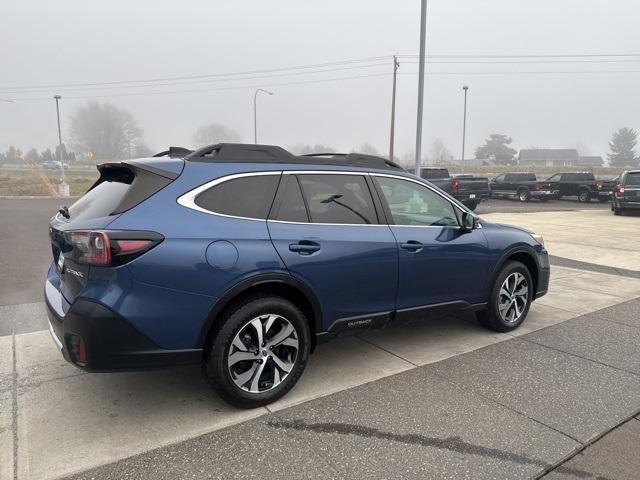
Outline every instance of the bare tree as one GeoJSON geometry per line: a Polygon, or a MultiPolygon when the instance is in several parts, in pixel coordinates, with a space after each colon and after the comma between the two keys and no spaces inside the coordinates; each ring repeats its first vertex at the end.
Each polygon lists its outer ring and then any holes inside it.
{"type": "Polygon", "coordinates": [[[196,131],[193,137],[195,144],[199,147],[219,143],[239,143],[241,140],[240,136],[236,131],[218,123],[212,123],[208,125],[199,127],[196,131]]]}
{"type": "Polygon", "coordinates": [[[128,158],[132,157],[136,147],[141,144],[142,131],[130,113],[111,104],[92,101],[77,109],[71,119],[71,136],[77,150],[87,151],[91,150],[95,160],[111,160],[128,158]]]}
{"type": "Polygon", "coordinates": [[[367,142],[365,142],[359,146],[358,150],[357,150],[359,153],[371,155],[380,155],[380,154],[374,146],[367,142]]]}
{"type": "Polygon", "coordinates": [[[304,154],[334,153],[336,150],[328,146],[319,144],[313,145],[298,143],[289,148],[294,153],[303,155],[304,154]]]}
{"type": "Polygon", "coordinates": [[[434,163],[446,163],[451,161],[453,157],[450,151],[447,147],[444,142],[441,138],[436,138],[432,144],[429,154],[430,160],[434,163]]]}

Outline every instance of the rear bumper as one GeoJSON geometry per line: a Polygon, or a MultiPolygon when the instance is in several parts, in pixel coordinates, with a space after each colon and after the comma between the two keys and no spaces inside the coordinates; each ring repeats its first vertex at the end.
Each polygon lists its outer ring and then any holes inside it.
{"type": "Polygon", "coordinates": [[[194,364],[200,363],[202,356],[202,349],[170,350],[160,348],[115,312],[101,304],[87,299],[78,299],[65,314],[60,307],[60,292],[47,280],[45,287],[45,300],[49,322],[49,329],[54,342],[66,360],[79,368],[88,371],[121,371],[194,364]],[[80,360],[77,346],[80,338],[84,343],[85,361],[80,360]]]}
{"type": "Polygon", "coordinates": [[[625,209],[640,209],[640,202],[636,201],[632,202],[627,200],[621,199],[615,199],[616,205],[617,203],[618,208],[625,209]]]}

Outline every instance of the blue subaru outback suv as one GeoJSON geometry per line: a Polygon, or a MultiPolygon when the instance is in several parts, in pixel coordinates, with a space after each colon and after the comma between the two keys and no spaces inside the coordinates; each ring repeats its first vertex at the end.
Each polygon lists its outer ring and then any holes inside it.
{"type": "Polygon", "coordinates": [[[193,151],[175,147],[152,158],[99,165],[100,177],[84,196],[52,217],[49,232],[54,256],[44,285],[52,338],[66,360],[87,371],[114,371],[200,363],[207,378],[225,401],[244,408],[267,404],[286,394],[298,381],[316,344],[342,335],[433,318],[460,311],[474,311],[486,327],[508,332],[523,323],[532,301],[546,293],[551,269],[541,236],[518,228],[489,223],[426,181],[381,158],[359,154],[296,156],[276,146],[220,144],[193,151]]]}

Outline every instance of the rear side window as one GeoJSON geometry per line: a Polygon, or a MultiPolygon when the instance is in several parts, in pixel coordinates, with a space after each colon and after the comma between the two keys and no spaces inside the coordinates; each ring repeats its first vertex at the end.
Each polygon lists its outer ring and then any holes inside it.
{"type": "Polygon", "coordinates": [[[134,207],[151,196],[170,183],[172,180],[144,169],[119,166],[102,166],[100,172],[100,178],[88,192],[69,207],[70,220],[74,220],[103,217],[124,212],[134,207]]]}
{"type": "Polygon", "coordinates": [[[196,196],[194,201],[196,205],[213,213],[225,215],[255,219],[266,219],[270,210],[280,177],[279,173],[275,175],[261,175],[242,177],[229,180],[214,186],[196,196]]]}
{"type": "Polygon", "coordinates": [[[371,194],[364,177],[357,175],[323,174],[302,174],[299,178],[305,199],[309,209],[310,220],[314,223],[350,224],[374,224],[378,222],[371,194]]]}
{"type": "Polygon", "coordinates": [[[640,173],[628,173],[625,180],[625,185],[630,186],[640,186],[640,173]]]}

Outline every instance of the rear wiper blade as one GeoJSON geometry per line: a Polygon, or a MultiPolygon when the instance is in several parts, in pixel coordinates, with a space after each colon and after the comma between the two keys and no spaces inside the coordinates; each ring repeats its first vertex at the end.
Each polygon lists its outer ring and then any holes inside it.
{"type": "Polygon", "coordinates": [[[70,217],[70,215],[69,210],[67,206],[62,206],[58,211],[61,215],[67,219],[71,218],[70,217]]]}

